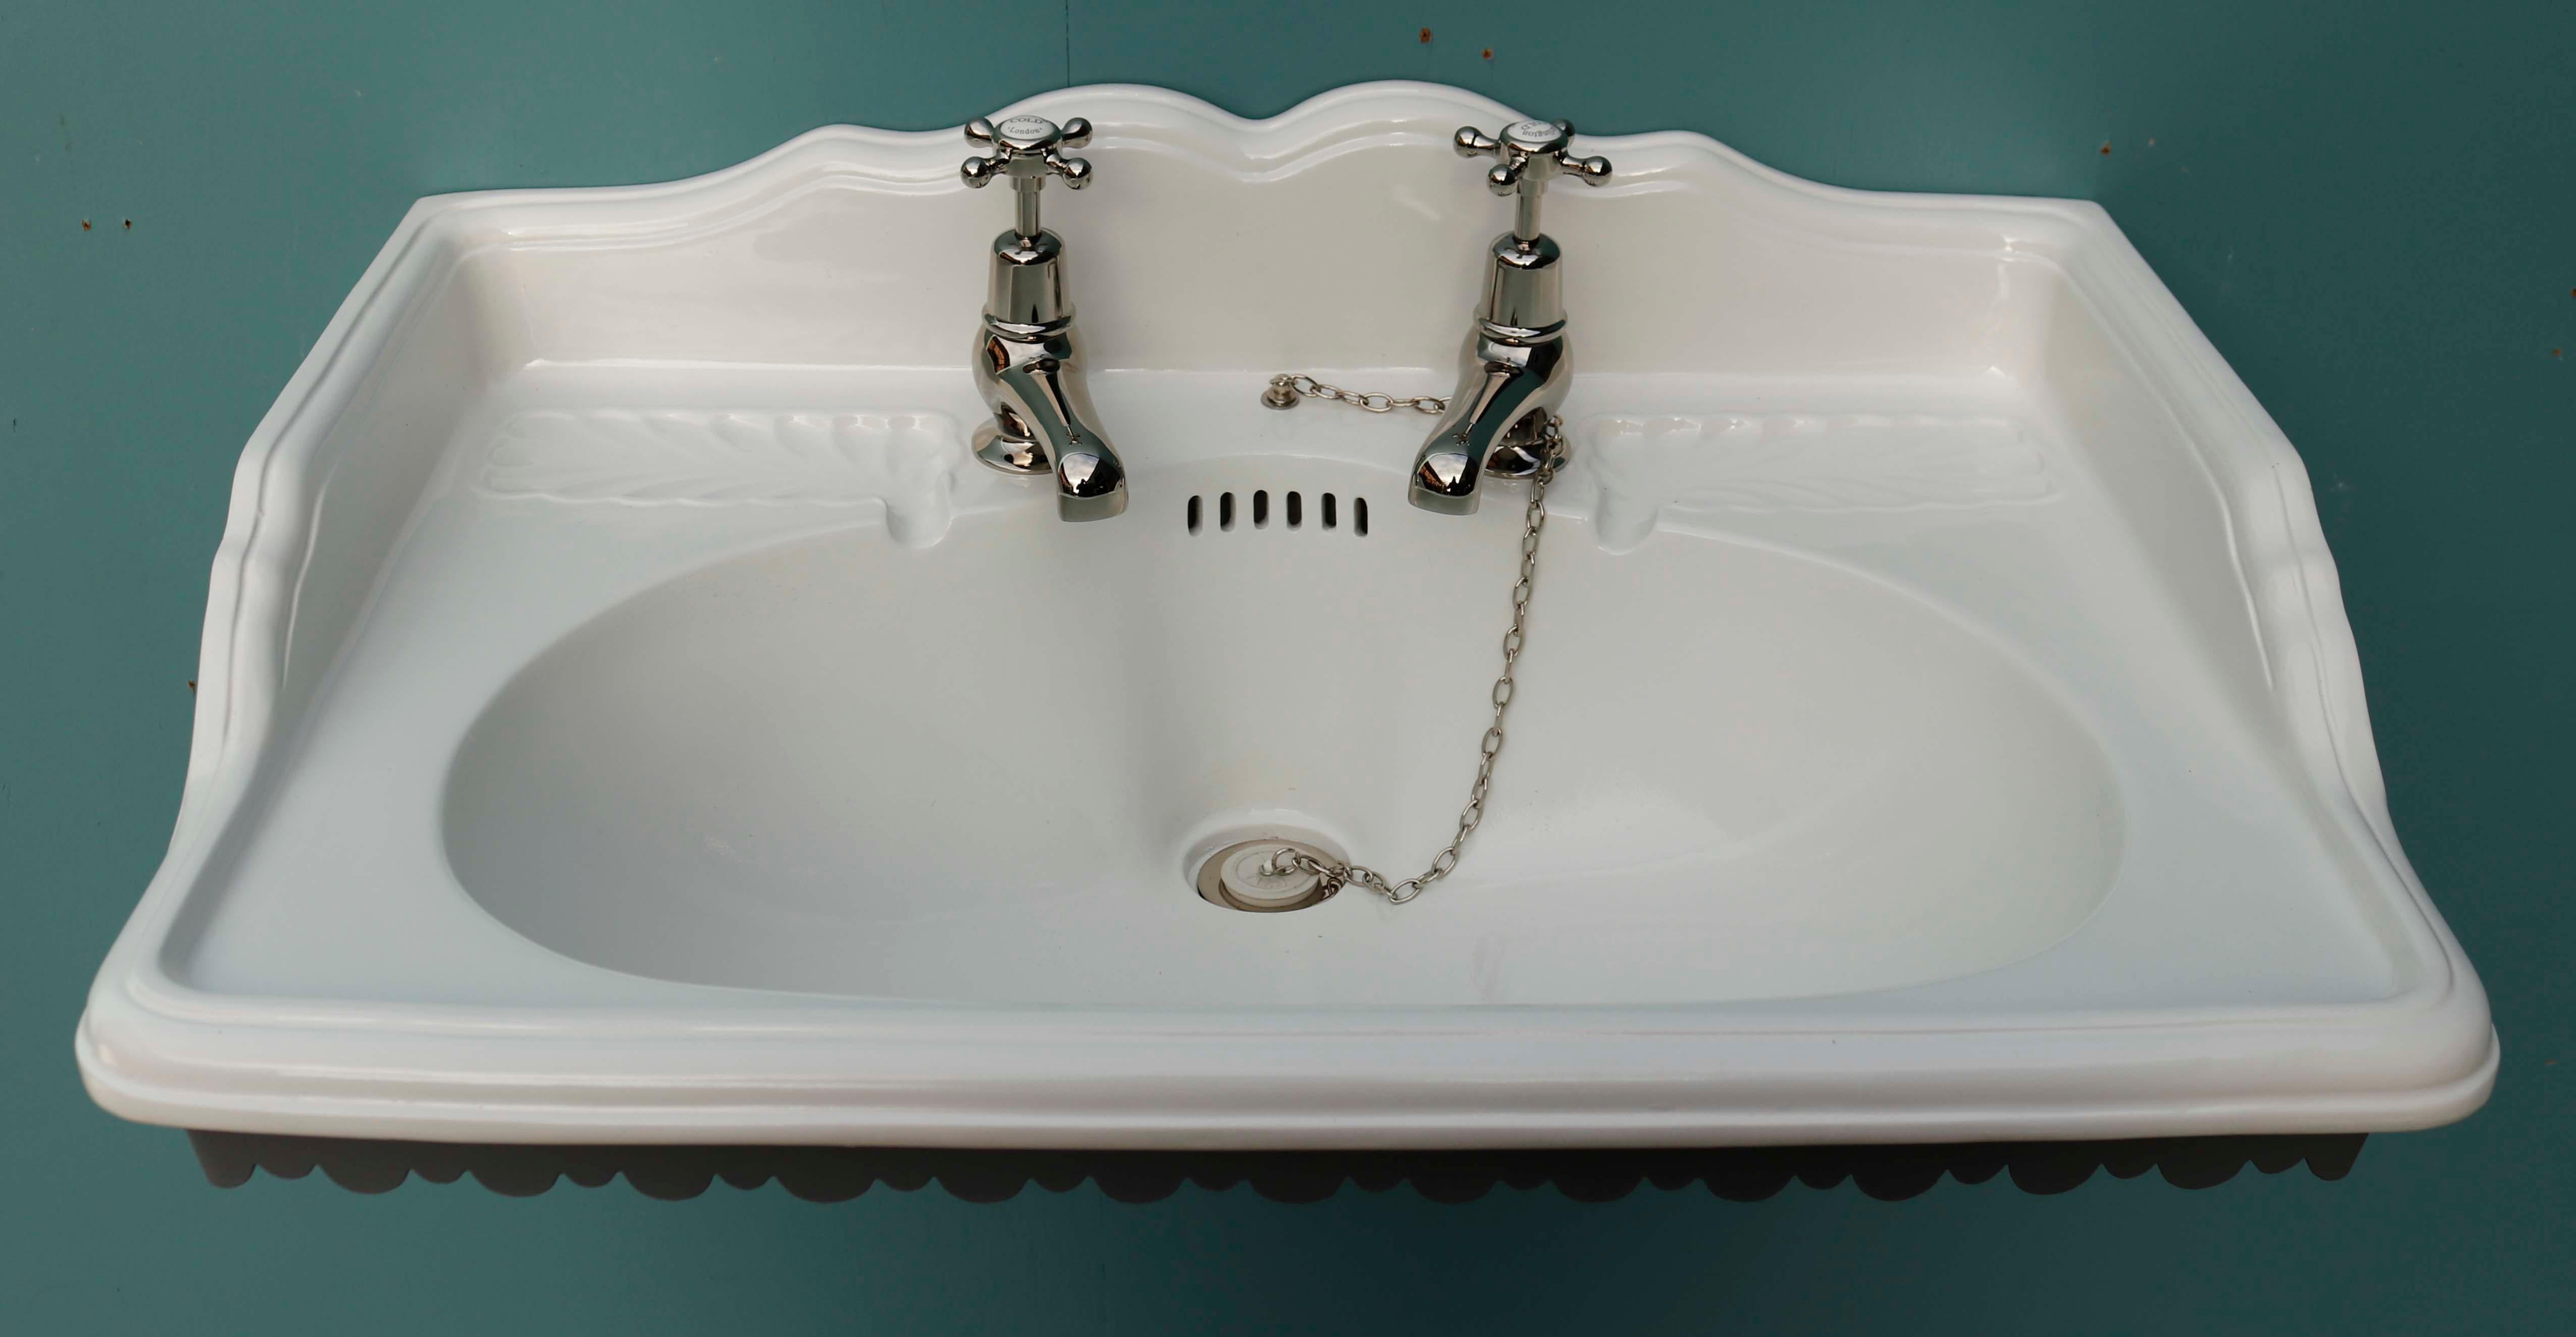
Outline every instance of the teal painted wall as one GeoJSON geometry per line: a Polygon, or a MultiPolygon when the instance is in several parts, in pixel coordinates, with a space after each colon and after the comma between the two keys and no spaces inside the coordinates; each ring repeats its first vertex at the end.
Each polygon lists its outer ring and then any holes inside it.
{"type": "Polygon", "coordinates": [[[494,2],[149,4],[16,0],[0,13],[0,806],[0,1323],[19,1332],[1428,1331],[2435,1332],[2569,1330],[2570,958],[2576,958],[2576,729],[2568,666],[2576,629],[2576,8],[2561,0],[2384,7],[2260,0],[1669,3],[955,4],[494,2]],[[1383,76],[1446,80],[1603,132],[1692,127],[1795,173],[1852,186],[2084,196],[2103,201],[2299,446],[2312,472],[2359,639],[2396,820],[2421,873],[2487,978],[2507,1052],[2493,1105],[2457,1128],[2374,1140],[2349,1181],[2247,1178],[2205,1194],[2103,1179],[2056,1199],[1949,1184],[1906,1204],[1800,1190],[1755,1206],[1650,1190],[1604,1207],[1506,1191],[1466,1209],[1355,1193],[1309,1208],[1194,1190],[1147,1208],[1034,1192],[999,1207],[888,1192],[821,1207],[769,1190],[658,1204],[620,1185],[514,1202],[469,1185],[357,1197],[316,1180],[207,1188],[178,1134],[117,1123],[79,1092],[69,1042],[86,981],[160,857],[179,792],[206,575],[239,446],[411,199],[440,190],[661,180],[730,164],[823,121],[935,128],[1066,82],[1151,81],[1264,115],[1332,85],[1383,76]]]}

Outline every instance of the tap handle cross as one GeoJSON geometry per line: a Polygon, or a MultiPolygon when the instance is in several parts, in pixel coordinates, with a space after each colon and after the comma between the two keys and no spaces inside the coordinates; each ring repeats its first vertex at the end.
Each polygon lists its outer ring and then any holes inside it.
{"type": "Polygon", "coordinates": [[[1021,114],[996,122],[979,116],[963,128],[968,143],[991,150],[989,156],[970,156],[961,164],[960,176],[969,188],[981,188],[999,177],[1010,177],[1016,195],[1016,233],[1033,239],[1039,231],[1038,194],[1049,177],[1062,177],[1068,189],[1081,190],[1093,177],[1089,160],[1066,156],[1061,150],[1081,147],[1089,142],[1093,128],[1086,118],[1072,118],[1061,125],[1037,115],[1021,114]]]}
{"type": "Polygon", "coordinates": [[[1588,185],[1598,186],[1612,174],[1612,163],[1600,156],[1576,158],[1570,151],[1574,130],[1570,122],[1531,119],[1510,124],[1491,137],[1472,126],[1460,127],[1453,139],[1453,147],[1461,157],[1491,157],[1499,160],[1485,175],[1489,189],[1498,196],[1516,196],[1515,237],[1525,242],[1537,240],[1539,203],[1548,182],[1560,175],[1575,177],[1588,185]]]}

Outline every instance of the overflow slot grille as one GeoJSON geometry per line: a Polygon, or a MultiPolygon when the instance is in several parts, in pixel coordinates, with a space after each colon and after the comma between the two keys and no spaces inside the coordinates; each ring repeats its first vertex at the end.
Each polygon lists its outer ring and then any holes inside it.
{"type": "MultiPolygon", "coordinates": [[[[1303,492],[1285,491],[1274,508],[1272,492],[1262,489],[1251,492],[1247,505],[1239,507],[1237,494],[1229,490],[1214,496],[1215,528],[1222,533],[1236,530],[1239,515],[1247,511],[1252,529],[1269,529],[1276,518],[1288,530],[1306,529],[1308,509],[1303,492]]],[[[1343,508],[1336,493],[1317,493],[1316,517],[1320,530],[1333,531],[1342,529],[1343,508]]],[[[1185,529],[1191,535],[1201,534],[1205,529],[1210,508],[1205,493],[1189,496],[1185,511],[1185,529]]],[[[1369,533],[1369,509],[1366,499],[1355,494],[1348,499],[1349,533],[1358,538],[1369,533]]]]}

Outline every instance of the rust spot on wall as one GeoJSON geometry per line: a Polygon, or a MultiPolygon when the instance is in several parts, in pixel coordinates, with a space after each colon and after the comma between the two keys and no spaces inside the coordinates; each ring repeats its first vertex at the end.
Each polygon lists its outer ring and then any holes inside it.
{"type": "Polygon", "coordinates": [[[1428,27],[1424,27],[1419,30],[1419,43],[1428,44],[1433,41],[1433,31],[1428,27]]]}
{"type": "Polygon", "coordinates": [[[1482,50],[1482,58],[1489,61],[1493,59],[1494,53],[1492,48],[1488,47],[1482,50]]]}
{"type": "Polygon", "coordinates": [[[2110,155],[2113,151],[2113,147],[2110,141],[2106,140],[2099,149],[2099,153],[2103,155],[2110,155]]]}
{"type": "Polygon", "coordinates": [[[87,219],[82,219],[80,225],[83,231],[93,230],[91,221],[87,219]]]}

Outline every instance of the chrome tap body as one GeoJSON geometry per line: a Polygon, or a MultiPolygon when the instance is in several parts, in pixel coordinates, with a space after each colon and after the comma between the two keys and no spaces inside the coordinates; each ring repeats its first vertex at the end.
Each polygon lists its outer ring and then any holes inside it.
{"type": "Polygon", "coordinates": [[[1491,192],[1516,199],[1514,226],[1492,241],[1481,303],[1462,350],[1460,379],[1445,414],[1417,454],[1408,494],[1415,506],[1443,514],[1468,515],[1477,511],[1481,478],[1488,474],[1519,478],[1534,475],[1543,464],[1545,430],[1565,397],[1572,373],[1560,279],[1561,250],[1539,228],[1539,204],[1548,181],[1564,174],[1598,186],[1613,170],[1606,158],[1572,158],[1570,123],[1529,120],[1507,126],[1497,138],[1463,126],[1452,143],[1460,156],[1498,158],[1486,179],[1491,192]]]}
{"type": "Polygon", "coordinates": [[[1128,504],[1124,468],[1112,444],[1100,430],[1087,389],[1063,276],[1063,239],[1039,225],[1039,193],[1049,178],[1062,177],[1068,189],[1082,189],[1092,178],[1090,163],[1058,151],[1083,145],[1091,135],[1089,122],[1077,117],[1060,126],[1040,117],[1022,114],[996,124],[979,117],[964,128],[968,142],[993,150],[990,157],[969,157],[960,168],[964,182],[975,189],[1007,176],[1015,194],[1015,225],[997,236],[992,245],[988,294],[972,355],[974,384],[994,415],[974,433],[974,452],[986,465],[1015,475],[1053,474],[1061,519],[1072,522],[1120,515],[1128,504]]]}

